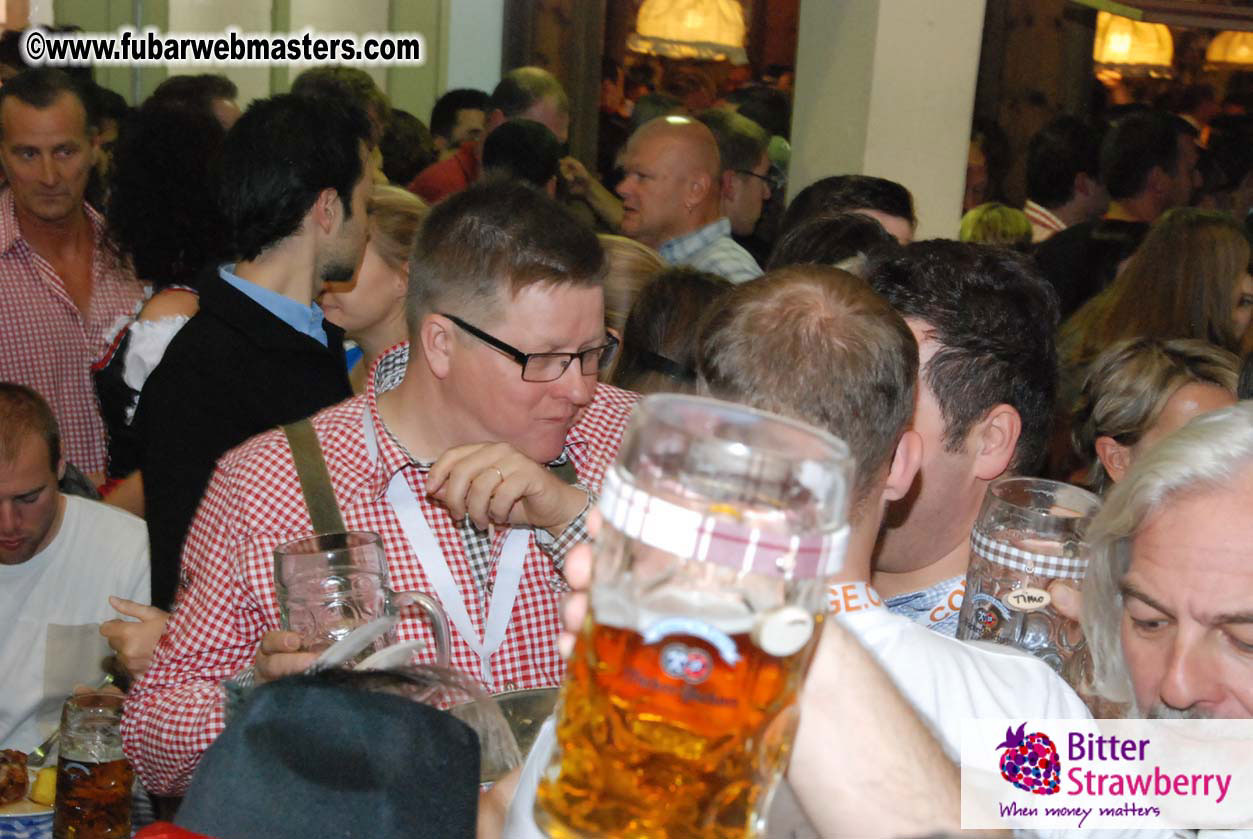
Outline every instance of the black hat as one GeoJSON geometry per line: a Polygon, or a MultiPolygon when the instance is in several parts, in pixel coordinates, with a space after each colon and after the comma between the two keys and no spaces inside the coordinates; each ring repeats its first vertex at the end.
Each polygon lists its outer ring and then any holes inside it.
{"type": "Polygon", "coordinates": [[[479,777],[479,747],[476,732],[447,712],[400,696],[351,686],[351,681],[321,675],[289,677],[256,689],[202,759],[174,822],[181,827],[220,839],[306,839],[316,837],[471,839],[475,835],[479,777]]]}

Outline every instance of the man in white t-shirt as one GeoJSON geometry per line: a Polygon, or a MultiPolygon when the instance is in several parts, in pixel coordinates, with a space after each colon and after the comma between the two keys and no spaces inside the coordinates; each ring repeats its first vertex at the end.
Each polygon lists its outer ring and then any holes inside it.
{"type": "Polygon", "coordinates": [[[25,386],[0,383],[0,612],[6,625],[0,643],[0,747],[31,751],[58,725],[61,705],[77,684],[96,685],[103,679],[109,647],[98,631],[100,623],[115,616],[107,600],[110,593],[146,604],[151,600],[147,533],[143,521],[116,508],[59,492],[58,477],[65,467],[56,420],[44,400],[25,386]]]}
{"type": "MultiPolygon", "coordinates": [[[[863,728],[887,738],[898,725],[926,723],[951,763],[958,755],[962,719],[973,717],[1086,718],[1091,715],[1072,690],[1041,661],[1008,648],[960,643],[888,611],[869,583],[872,552],[886,506],[908,492],[919,465],[920,439],[909,427],[917,379],[918,347],[906,322],[862,280],[840,270],[816,266],[799,266],[774,272],[733,289],[702,331],[698,359],[701,382],[710,394],[810,422],[842,438],[859,457],[850,513],[851,532],[844,566],[831,590],[831,605],[840,625],[869,651],[913,709],[861,721],[850,719],[847,707],[831,702],[844,665],[830,636],[822,639],[801,702],[801,725],[787,778],[819,836],[910,835],[958,828],[956,811],[937,812],[923,801],[906,802],[898,798],[904,786],[884,782],[897,769],[906,778],[910,768],[890,763],[915,759],[917,742],[904,749],[849,748],[849,738],[866,737],[863,728]]],[[[504,829],[507,837],[538,837],[529,815],[538,778],[552,743],[551,725],[541,736],[525,768],[504,829]]],[[[775,808],[769,820],[770,836],[814,835],[799,814],[775,808]]],[[[881,707],[869,699],[861,716],[875,715],[881,707]]]]}

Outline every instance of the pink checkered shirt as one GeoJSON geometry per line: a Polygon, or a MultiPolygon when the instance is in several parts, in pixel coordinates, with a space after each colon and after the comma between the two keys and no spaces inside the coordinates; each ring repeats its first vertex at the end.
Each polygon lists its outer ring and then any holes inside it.
{"type": "Polygon", "coordinates": [[[92,291],[88,317],[82,317],[51,264],[35,252],[21,234],[11,190],[0,192],[0,380],[23,384],[39,392],[49,403],[60,425],[63,452],[68,460],[87,473],[104,472],[107,463],[106,431],[96,399],[90,365],[105,354],[119,317],[134,314],[144,296],[144,289],[127,267],[119,263],[104,246],[102,216],[84,203],[95,241],[91,270],[92,291]]]}
{"type": "MultiPolygon", "coordinates": [[[[273,547],[313,532],[285,435],[276,430],[254,437],[225,455],[220,461],[184,544],[181,587],[176,607],[148,672],[129,695],[123,727],[124,747],[148,790],[161,794],[178,794],[184,789],[200,757],[223,728],[223,681],[241,676],[251,665],[263,633],[281,628],[273,578],[273,547]]],[[[477,632],[483,633],[489,596],[476,585],[457,526],[444,507],[428,500],[424,488],[426,471],[408,457],[380,421],[375,397],[397,381],[407,359],[407,345],[401,345],[378,360],[366,393],[316,414],[313,420],[347,529],[377,532],[383,538],[392,589],[434,592],[385,495],[391,477],[400,471],[412,487],[443,550],[477,632]],[[362,420],[367,410],[380,449],[377,463],[367,453],[362,420]]],[[[492,658],[492,692],[557,685],[565,672],[556,642],[560,627],[559,593],[567,588],[554,563],[565,558],[548,555],[532,535],[521,582],[505,639],[492,658]]],[[[565,448],[581,484],[596,492],[619,447],[636,395],[600,384],[591,403],[567,435],[565,448]]],[[[479,658],[453,629],[452,666],[478,677],[479,658]]],[[[433,660],[433,638],[425,621],[405,618],[399,626],[399,640],[424,639],[429,660],[433,660]]],[[[508,531],[502,528],[496,535],[492,555],[498,559],[508,531]]]]}

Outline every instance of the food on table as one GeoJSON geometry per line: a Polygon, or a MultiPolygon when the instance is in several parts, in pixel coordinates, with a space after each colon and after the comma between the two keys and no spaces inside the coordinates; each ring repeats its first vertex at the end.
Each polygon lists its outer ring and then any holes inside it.
{"type": "Polygon", "coordinates": [[[57,770],[55,766],[51,766],[40,769],[32,786],[28,797],[36,803],[51,807],[55,800],[57,770]]]}
{"type": "Polygon", "coordinates": [[[2,750],[0,754],[0,805],[7,804],[18,801],[26,796],[29,781],[27,769],[27,755],[23,752],[15,750],[2,750]]]}

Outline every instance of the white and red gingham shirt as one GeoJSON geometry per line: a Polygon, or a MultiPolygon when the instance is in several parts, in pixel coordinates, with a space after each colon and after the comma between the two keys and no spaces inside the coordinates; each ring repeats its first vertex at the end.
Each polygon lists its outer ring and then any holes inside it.
{"type": "MultiPolygon", "coordinates": [[[[123,732],[125,751],[150,792],[181,794],[202,754],[223,728],[223,683],[250,668],[263,633],[281,628],[273,577],[274,546],[312,533],[312,526],[286,439],[280,430],[253,437],[221,458],[183,547],[181,588],[175,609],[149,669],[128,697],[123,732]]],[[[379,420],[376,396],[398,381],[409,352],[403,344],[378,359],[366,393],[320,412],[312,418],[347,529],[377,532],[383,539],[392,590],[434,592],[385,494],[391,477],[400,471],[414,491],[444,553],[478,634],[483,632],[490,594],[477,586],[458,527],[445,508],[427,498],[424,488],[427,471],[408,456],[379,420]],[[376,462],[367,451],[363,416],[367,412],[380,450],[376,462]]],[[[492,692],[557,685],[565,672],[556,642],[560,627],[559,593],[567,588],[555,562],[532,534],[517,597],[504,641],[492,658],[492,692]]],[[[565,449],[582,485],[596,492],[619,447],[636,395],[600,384],[592,402],[566,436],[565,449]]],[[[477,655],[453,629],[451,665],[477,678],[481,664],[477,655]]],[[[402,619],[398,631],[399,640],[425,639],[427,658],[433,660],[433,637],[423,619],[402,619]]],[[[508,529],[497,531],[492,554],[498,560],[508,529]]]]}
{"type": "Polygon", "coordinates": [[[37,391],[49,404],[59,424],[63,452],[67,459],[86,473],[103,473],[107,464],[106,431],[96,398],[91,373],[92,363],[106,353],[119,316],[134,314],[144,296],[144,289],[129,270],[110,253],[104,243],[103,219],[91,206],[83,205],[92,229],[94,244],[91,272],[92,288],[88,315],[84,318],[73,302],[52,265],[34,251],[21,234],[11,190],[0,192],[0,380],[23,384],[37,391]]]}

